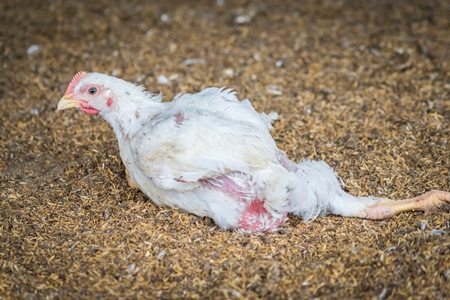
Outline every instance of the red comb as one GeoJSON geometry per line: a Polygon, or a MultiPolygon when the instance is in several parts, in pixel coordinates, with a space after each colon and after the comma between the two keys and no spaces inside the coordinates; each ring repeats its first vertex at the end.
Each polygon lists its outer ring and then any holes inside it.
{"type": "Polygon", "coordinates": [[[87,72],[81,71],[77,73],[76,73],[70,83],[65,93],[66,94],[72,94],[75,86],[82,78],[88,74],[87,72]]]}

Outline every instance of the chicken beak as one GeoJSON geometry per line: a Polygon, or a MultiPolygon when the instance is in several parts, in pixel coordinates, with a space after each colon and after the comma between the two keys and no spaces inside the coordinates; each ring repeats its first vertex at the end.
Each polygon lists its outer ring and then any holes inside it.
{"type": "Polygon", "coordinates": [[[76,100],[71,97],[74,95],[70,94],[67,94],[69,95],[64,95],[59,101],[57,106],[57,110],[62,110],[79,106],[80,102],[79,100],[76,100]]]}

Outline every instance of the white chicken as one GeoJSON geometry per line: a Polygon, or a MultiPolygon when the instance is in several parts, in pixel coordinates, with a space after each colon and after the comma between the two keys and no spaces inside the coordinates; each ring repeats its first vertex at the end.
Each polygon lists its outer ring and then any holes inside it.
{"type": "Polygon", "coordinates": [[[112,125],[119,144],[121,158],[125,166],[128,181],[131,186],[139,188],[157,204],[173,206],[196,215],[211,217],[221,228],[252,232],[263,232],[275,230],[284,224],[289,212],[307,221],[330,213],[350,217],[373,219],[384,219],[401,212],[412,210],[429,210],[450,202],[450,192],[433,191],[412,199],[397,201],[372,197],[355,197],[343,191],[339,179],[325,162],[305,160],[297,164],[288,159],[283,151],[279,150],[270,134],[271,122],[277,118],[277,113],[257,113],[248,100],[238,101],[235,92],[228,89],[208,88],[199,93],[178,95],[172,102],[163,103],[161,96],[146,92],[143,88],[117,78],[97,73],[79,72],[74,76],[58,106],[58,110],[77,107],[89,114],[99,114],[112,125]]]}

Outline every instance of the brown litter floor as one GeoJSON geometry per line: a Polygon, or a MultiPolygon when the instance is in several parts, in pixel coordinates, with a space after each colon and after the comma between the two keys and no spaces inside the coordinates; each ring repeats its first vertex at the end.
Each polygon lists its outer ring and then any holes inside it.
{"type": "Polygon", "coordinates": [[[448,208],[428,214],[416,212],[403,214],[393,219],[379,222],[328,216],[306,224],[293,216],[279,232],[260,235],[245,235],[220,229],[210,220],[153,204],[146,196],[128,187],[113,131],[100,117],[87,115],[75,110],[55,112],[56,104],[74,73],[79,70],[105,72],[145,85],[151,91],[163,91],[168,100],[179,92],[194,92],[209,86],[227,86],[236,89],[241,98],[250,98],[259,111],[276,111],[281,116],[272,132],[279,146],[296,160],[306,157],[326,160],[347,183],[347,190],[358,195],[375,195],[399,199],[421,194],[432,189],[450,190],[450,17],[449,1],[253,1],[120,1],[113,5],[106,1],[3,1],[0,6],[0,298],[45,299],[183,298],[238,299],[360,298],[403,299],[410,298],[439,299],[450,298],[450,213],[448,208]],[[169,84],[161,85],[156,78],[165,75],[169,84]]]}

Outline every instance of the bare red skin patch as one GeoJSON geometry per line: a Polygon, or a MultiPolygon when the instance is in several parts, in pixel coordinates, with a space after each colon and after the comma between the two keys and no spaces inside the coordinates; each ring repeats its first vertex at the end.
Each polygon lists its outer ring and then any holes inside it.
{"type": "Polygon", "coordinates": [[[176,123],[180,125],[185,119],[185,118],[181,113],[177,113],[175,116],[176,120],[175,118],[176,123]]]}
{"type": "Polygon", "coordinates": [[[109,108],[111,106],[113,102],[112,98],[108,98],[106,104],[109,108]]]}
{"type": "Polygon", "coordinates": [[[278,228],[284,224],[287,218],[287,213],[285,213],[279,218],[275,217],[267,211],[267,210],[264,206],[264,201],[259,199],[255,199],[250,203],[244,211],[241,218],[239,222],[239,229],[250,231],[263,232],[272,231],[278,228]]]}
{"type": "Polygon", "coordinates": [[[82,71],[81,71],[77,73],[76,73],[72,79],[65,93],[65,95],[73,94],[74,89],[77,83],[84,77],[89,73],[82,71]]]}
{"type": "Polygon", "coordinates": [[[242,213],[238,228],[246,231],[261,232],[273,231],[283,225],[287,219],[287,213],[285,213],[280,217],[273,216],[264,206],[264,200],[256,198],[250,200],[249,198],[252,194],[251,190],[252,188],[248,182],[236,182],[232,177],[226,176],[221,176],[219,177],[202,181],[208,188],[214,189],[222,192],[228,195],[237,201],[244,203],[247,205],[242,213]]]}

